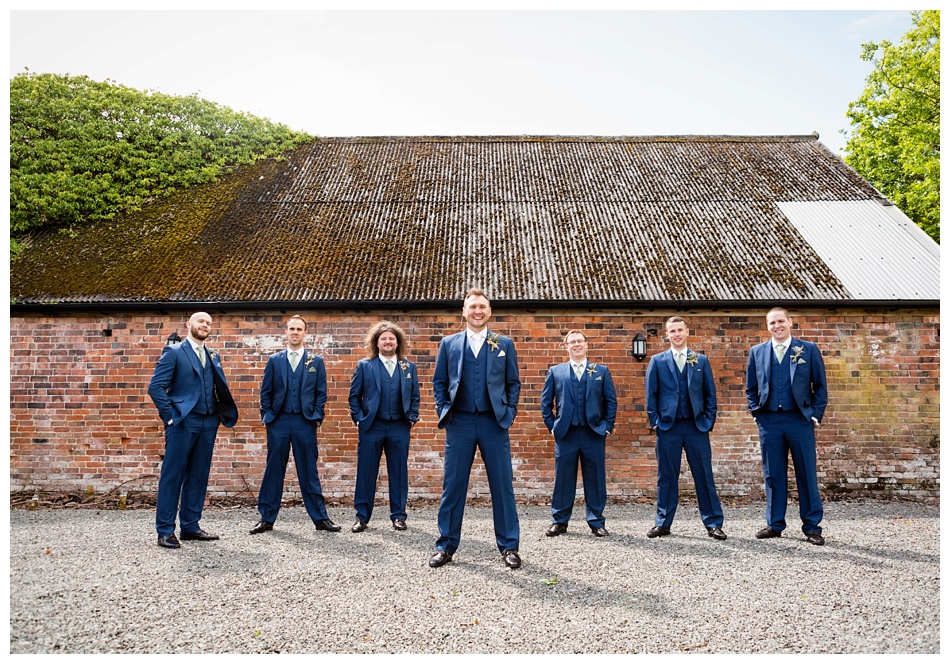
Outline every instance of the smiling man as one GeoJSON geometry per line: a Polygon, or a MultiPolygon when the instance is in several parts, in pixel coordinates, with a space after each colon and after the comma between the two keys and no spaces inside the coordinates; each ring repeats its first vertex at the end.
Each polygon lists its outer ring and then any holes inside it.
{"type": "Polygon", "coordinates": [[[210,335],[212,320],[210,314],[199,312],[189,317],[187,338],[181,344],[165,346],[147,390],[158,411],[165,429],[165,453],[160,473],[156,510],[157,546],[173,549],[180,548],[180,542],[175,535],[176,513],[180,524],[182,540],[214,541],[219,537],[202,530],[199,524],[205,499],[215,440],[219,423],[232,428],[238,419],[238,412],[227,383],[218,353],[207,348],[205,342],[210,335]]]}
{"type": "Polygon", "coordinates": [[[544,535],[555,537],[566,532],[574,507],[574,495],[577,489],[577,466],[579,460],[584,482],[584,500],[588,525],[596,537],[609,536],[604,519],[604,509],[607,505],[606,439],[613,429],[617,411],[617,393],[607,365],[587,361],[587,336],[580,330],[570,330],[564,337],[564,347],[567,351],[568,361],[550,368],[541,391],[541,415],[548,430],[554,434],[554,492],[551,498],[551,515],[553,523],[544,535]]]}
{"type": "Polygon", "coordinates": [[[465,295],[462,314],[467,330],[445,337],[440,343],[433,380],[433,391],[441,429],[445,429],[444,478],[438,517],[439,537],[429,563],[430,567],[440,567],[451,561],[459,545],[464,510],[472,464],[476,448],[481,454],[487,473],[492,503],[496,543],[506,566],[513,569],[522,566],[519,554],[520,527],[514,498],[509,429],[517,413],[521,384],[515,348],[512,340],[488,330],[487,325],[491,315],[490,302],[481,289],[472,289],[465,295]]]}
{"type": "Polygon", "coordinates": [[[751,348],[748,361],[746,394],[749,408],[758,427],[766,494],[767,526],[756,533],[758,539],[780,537],[786,526],[788,455],[792,457],[798,491],[802,531],[809,543],[820,546],[825,543],[820,524],[823,517],[823,507],[817,481],[815,431],[820,425],[827,403],[827,389],[824,364],[821,353],[816,344],[791,337],[792,320],[785,308],[775,307],[767,313],[766,324],[772,338],[751,348]]]}
{"type": "Polygon", "coordinates": [[[687,343],[690,332],[683,317],[673,316],[666,321],[666,333],[671,345],[670,349],[651,358],[646,374],[647,412],[651,429],[656,432],[657,484],[657,498],[655,524],[647,534],[650,539],[668,535],[678,506],[678,482],[684,450],[694,482],[700,515],[709,537],[725,541],[726,536],[722,529],[723,513],[714,482],[709,434],[715,424],[717,413],[716,389],[712,371],[706,356],[689,349],[687,343]]]}

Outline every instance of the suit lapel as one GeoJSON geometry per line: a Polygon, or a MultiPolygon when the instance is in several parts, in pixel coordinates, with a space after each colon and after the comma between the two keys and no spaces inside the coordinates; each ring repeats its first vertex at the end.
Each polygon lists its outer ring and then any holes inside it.
{"type": "Polygon", "coordinates": [[[679,373],[674,358],[672,350],[664,352],[662,359],[666,362],[669,368],[671,375],[674,380],[678,382],[679,377],[679,373]]]}
{"type": "Polygon", "coordinates": [[[375,381],[375,385],[378,393],[380,393],[381,389],[381,373],[383,360],[378,356],[375,359],[375,361],[370,363],[371,368],[371,372],[375,381]]]}
{"type": "Polygon", "coordinates": [[[794,348],[804,345],[799,342],[796,344],[795,339],[791,339],[789,345],[788,352],[790,367],[790,380],[794,380],[796,370],[797,366],[797,362],[792,359],[794,355],[792,352],[794,348]]]}
{"type": "Polygon", "coordinates": [[[180,343],[180,349],[185,352],[188,357],[189,355],[190,362],[196,372],[200,375],[202,371],[202,368],[195,347],[187,340],[180,343]]]}
{"type": "Polygon", "coordinates": [[[457,355],[456,359],[457,367],[456,378],[460,379],[462,371],[462,365],[464,357],[464,353],[468,345],[467,342],[467,330],[457,334],[453,342],[453,346],[455,346],[455,351],[457,355]]]}
{"type": "Polygon", "coordinates": [[[289,386],[289,368],[286,350],[278,352],[279,357],[277,359],[277,369],[280,373],[281,382],[286,390],[289,386]]]}

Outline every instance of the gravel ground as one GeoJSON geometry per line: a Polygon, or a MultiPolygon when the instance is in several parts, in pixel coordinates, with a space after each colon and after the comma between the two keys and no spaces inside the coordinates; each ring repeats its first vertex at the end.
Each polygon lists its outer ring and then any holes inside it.
{"type": "Polygon", "coordinates": [[[185,542],[179,551],[156,547],[152,511],[60,510],[36,511],[10,510],[10,649],[12,653],[663,653],[940,653],[939,507],[895,502],[826,503],[824,548],[805,543],[794,519],[782,539],[756,541],[752,535],[763,525],[764,504],[725,507],[727,542],[708,539],[694,505],[681,505],[671,536],[650,541],[644,534],[652,524],[652,505],[610,505],[606,511],[610,538],[594,538],[583,521],[583,505],[577,506],[568,533],[556,538],[543,537],[551,518],[548,507],[520,506],[523,568],[507,570],[495,548],[490,507],[467,507],[461,545],[453,563],[437,570],[426,565],[437,535],[436,508],[409,509],[408,532],[392,531],[382,505],[365,533],[351,534],[352,508],[331,508],[330,516],[345,529],[339,533],[315,532],[303,508],[284,508],[273,532],[250,537],[246,532],[257,520],[256,510],[247,507],[206,509],[201,527],[222,537],[217,543],[185,542]]]}

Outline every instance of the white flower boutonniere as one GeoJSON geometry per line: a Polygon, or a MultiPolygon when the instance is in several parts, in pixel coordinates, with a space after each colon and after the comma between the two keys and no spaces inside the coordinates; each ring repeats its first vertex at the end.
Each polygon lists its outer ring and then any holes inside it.
{"type": "Polygon", "coordinates": [[[406,361],[402,360],[398,363],[400,368],[403,372],[405,378],[410,378],[409,369],[409,365],[406,361]]]}
{"type": "MultiPolygon", "coordinates": [[[[586,371],[588,376],[589,377],[593,376],[596,371],[597,365],[594,363],[589,363],[586,371]]],[[[601,377],[596,378],[599,380],[600,378],[601,377]]]]}
{"type": "Polygon", "coordinates": [[[691,350],[687,352],[686,363],[694,367],[698,362],[699,356],[698,354],[691,350]]]}
{"type": "MultiPolygon", "coordinates": [[[[494,333],[491,333],[487,335],[486,341],[491,348],[491,352],[497,352],[499,347],[500,338],[498,334],[494,333]]],[[[502,351],[502,355],[504,354],[502,351]]]]}
{"type": "Polygon", "coordinates": [[[796,364],[802,364],[806,363],[806,359],[800,358],[804,351],[804,346],[795,346],[792,350],[790,357],[790,362],[796,364]]]}

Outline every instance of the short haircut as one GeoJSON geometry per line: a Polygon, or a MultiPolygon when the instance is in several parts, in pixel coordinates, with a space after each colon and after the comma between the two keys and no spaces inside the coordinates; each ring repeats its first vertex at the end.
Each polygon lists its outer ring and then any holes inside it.
{"type": "Polygon", "coordinates": [[[680,322],[684,323],[684,325],[688,327],[688,325],[682,317],[678,316],[673,316],[668,318],[665,324],[665,328],[668,329],[671,324],[680,322]]]}
{"type": "Polygon", "coordinates": [[[580,334],[586,342],[587,340],[586,334],[582,330],[578,329],[571,329],[564,335],[563,339],[566,344],[568,339],[572,334],[580,334]]]}
{"type": "Polygon", "coordinates": [[[479,296],[483,297],[490,302],[490,300],[485,293],[481,288],[473,287],[468,290],[463,298],[463,307],[465,301],[471,297],[475,297],[479,296]]]}
{"type": "Polygon", "coordinates": [[[787,309],[783,307],[777,306],[767,312],[766,318],[771,314],[775,312],[782,312],[787,320],[791,318],[787,309]]]}
{"type": "Polygon", "coordinates": [[[308,326],[307,321],[303,317],[299,315],[293,315],[286,321],[285,327],[289,327],[290,323],[294,320],[299,320],[303,323],[305,330],[308,326]]]}

